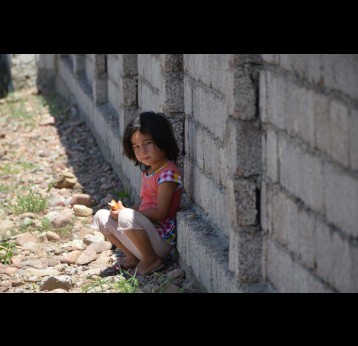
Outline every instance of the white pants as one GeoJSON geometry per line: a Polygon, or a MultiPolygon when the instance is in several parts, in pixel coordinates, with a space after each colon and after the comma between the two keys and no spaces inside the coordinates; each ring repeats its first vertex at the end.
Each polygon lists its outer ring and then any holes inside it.
{"type": "Polygon", "coordinates": [[[126,232],[128,230],[144,230],[148,237],[156,255],[162,259],[166,259],[169,255],[172,247],[160,237],[156,229],[150,220],[139,212],[129,208],[125,208],[120,211],[118,215],[118,224],[110,215],[109,210],[103,209],[97,211],[94,217],[93,223],[103,235],[112,234],[132,253],[140,260],[142,259],[142,255],[132,241],[127,237],[126,232]]]}

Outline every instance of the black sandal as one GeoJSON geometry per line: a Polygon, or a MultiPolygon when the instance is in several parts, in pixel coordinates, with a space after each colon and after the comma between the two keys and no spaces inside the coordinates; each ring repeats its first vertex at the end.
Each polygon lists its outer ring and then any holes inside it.
{"type": "Polygon", "coordinates": [[[105,269],[99,273],[99,276],[102,277],[114,276],[120,274],[121,272],[121,268],[118,262],[112,266],[105,269]]]}

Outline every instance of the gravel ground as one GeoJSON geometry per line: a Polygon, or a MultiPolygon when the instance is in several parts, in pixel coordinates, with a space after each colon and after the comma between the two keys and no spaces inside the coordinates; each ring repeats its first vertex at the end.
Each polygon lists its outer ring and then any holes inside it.
{"type": "Polygon", "coordinates": [[[159,293],[193,293],[198,291],[185,278],[185,274],[178,265],[173,254],[168,260],[163,270],[143,277],[121,274],[105,277],[99,275],[102,271],[115,263],[122,253],[105,240],[101,234],[91,227],[94,212],[102,208],[108,208],[107,203],[112,199],[120,199],[129,207],[130,203],[127,191],[111,167],[104,159],[92,135],[84,122],[79,119],[75,107],[67,104],[59,96],[50,95],[46,96],[38,95],[36,89],[28,89],[10,95],[6,98],[0,100],[0,267],[0,292],[18,292],[89,293],[93,292],[114,293],[130,292],[159,293]]]}

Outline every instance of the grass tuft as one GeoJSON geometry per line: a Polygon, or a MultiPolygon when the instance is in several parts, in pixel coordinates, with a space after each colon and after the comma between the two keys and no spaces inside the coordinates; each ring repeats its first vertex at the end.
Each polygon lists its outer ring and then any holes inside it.
{"type": "Polygon", "coordinates": [[[41,197],[39,194],[34,192],[35,191],[30,190],[27,194],[20,197],[16,197],[17,201],[11,205],[11,210],[16,214],[20,214],[28,212],[32,212],[37,213],[43,211],[46,207],[47,202],[45,198],[41,197]]]}
{"type": "Polygon", "coordinates": [[[13,256],[13,254],[15,247],[15,242],[11,241],[3,241],[1,242],[0,243],[0,263],[4,264],[5,265],[9,265],[13,256]]]}

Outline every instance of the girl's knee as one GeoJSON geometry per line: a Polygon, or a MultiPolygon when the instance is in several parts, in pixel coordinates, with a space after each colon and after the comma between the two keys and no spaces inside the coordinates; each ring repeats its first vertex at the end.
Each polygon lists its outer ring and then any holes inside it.
{"type": "Polygon", "coordinates": [[[126,208],[121,211],[118,216],[118,224],[119,228],[123,228],[126,229],[131,228],[132,224],[133,226],[134,216],[134,210],[129,208],[126,208]]]}
{"type": "Polygon", "coordinates": [[[110,215],[110,214],[109,210],[103,209],[99,209],[94,216],[93,222],[94,220],[94,222],[97,226],[104,225],[106,224],[110,215]]]}

